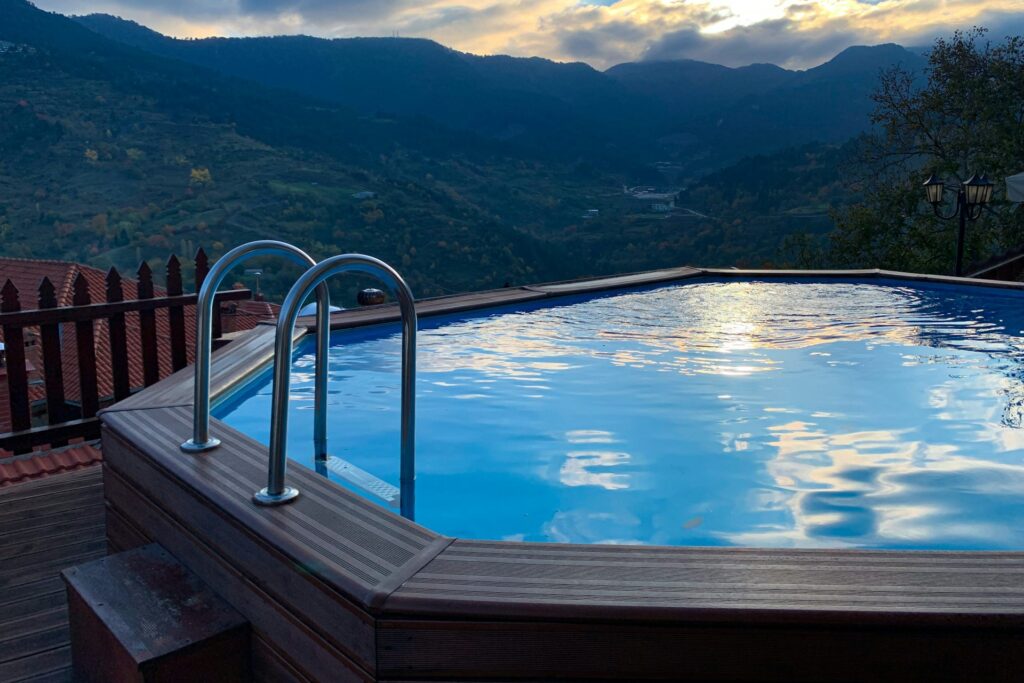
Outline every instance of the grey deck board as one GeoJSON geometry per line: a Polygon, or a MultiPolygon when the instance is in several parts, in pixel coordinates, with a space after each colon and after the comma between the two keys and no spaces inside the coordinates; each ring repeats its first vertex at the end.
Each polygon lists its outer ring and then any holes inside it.
{"type": "Polygon", "coordinates": [[[490,616],[584,618],[599,612],[604,618],[636,616],[646,621],[662,618],[793,621],[917,622],[1024,625],[1024,553],[893,552],[719,548],[669,548],[514,544],[457,540],[392,595],[386,607],[396,613],[429,616],[443,603],[445,613],[482,618],[490,616]]]}
{"type": "Polygon", "coordinates": [[[531,290],[551,295],[582,294],[626,287],[630,287],[669,282],[701,275],[704,271],[700,269],[689,267],[675,268],[614,276],[603,278],[533,286],[531,290]]]}
{"type": "Polygon", "coordinates": [[[58,574],[64,568],[106,555],[101,467],[92,467],[0,488],[0,647],[0,683],[19,681],[71,681],[67,608],[65,590],[58,574]]]}

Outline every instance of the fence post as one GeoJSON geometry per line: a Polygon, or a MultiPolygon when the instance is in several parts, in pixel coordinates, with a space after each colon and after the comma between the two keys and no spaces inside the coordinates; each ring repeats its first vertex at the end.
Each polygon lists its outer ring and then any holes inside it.
{"type": "MultiPolygon", "coordinates": [[[[24,338],[22,326],[4,325],[3,328],[7,365],[8,387],[10,404],[12,431],[19,431],[31,428],[31,413],[29,401],[24,338]]],[[[8,279],[0,292],[0,312],[6,313],[21,311],[21,306],[18,291],[12,281],[8,279]]]]}
{"type": "MultiPolygon", "coordinates": [[[[46,392],[47,422],[51,425],[60,424],[66,420],[65,394],[63,372],[60,327],[59,323],[41,323],[39,327],[42,347],[43,365],[46,392]]],[[[38,306],[40,310],[57,308],[56,289],[48,277],[44,277],[39,285],[38,294],[38,306]]],[[[53,446],[64,446],[67,442],[53,442],[53,446]]]]}
{"type": "MultiPolygon", "coordinates": [[[[157,343],[156,316],[155,309],[139,310],[140,333],[140,341],[143,363],[143,384],[147,387],[159,381],[160,377],[159,354],[157,343]]],[[[153,299],[154,291],[152,272],[148,264],[144,260],[137,271],[138,277],[137,300],[153,299]]]]}
{"type": "MultiPolygon", "coordinates": [[[[79,383],[82,418],[90,418],[95,416],[98,411],[98,390],[96,352],[94,336],[94,320],[83,320],[75,323],[75,331],[78,362],[79,383]]],[[[92,304],[88,282],[83,273],[79,272],[73,284],[73,306],[83,306],[92,304]]]]}
{"type": "MultiPolygon", "coordinates": [[[[121,401],[130,396],[130,381],[125,313],[117,313],[110,315],[108,324],[114,396],[115,401],[121,401]]],[[[122,302],[124,298],[123,291],[122,278],[116,269],[112,267],[106,277],[106,299],[108,303],[122,302]]]]}
{"type": "MultiPolygon", "coordinates": [[[[174,372],[188,366],[184,308],[179,305],[168,307],[168,314],[170,333],[171,363],[174,372]]],[[[179,296],[183,294],[183,287],[180,262],[176,255],[172,254],[167,262],[167,296],[179,296]]]]}
{"type": "MultiPolygon", "coordinates": [[[[209,261],[204,249],[200,246],[195,255],[196,271],[195,291],[198,294],[209,270],[209,261]]],[[[222,335],[221,305],[215,299],[213,308],[212,335],[212,339],[219,339],[222,335]]]]}

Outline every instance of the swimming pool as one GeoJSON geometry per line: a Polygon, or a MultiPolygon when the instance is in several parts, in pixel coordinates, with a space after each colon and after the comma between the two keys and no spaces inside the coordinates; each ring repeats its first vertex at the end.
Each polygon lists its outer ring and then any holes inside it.
{"type": "MultiPolygon", "coordinates": [[[[1020,361],[1024,344],[1020,294],[1006,291],[893,281],[745,281],[704,279],[425,320],[419,340],[417,447],[417,522],[442,533],[464,538],[591,543],[953,549],[1018,549],[1024,547],[1024,442],[1020,361]]],[[[398,465],[399,339],[397,325],[335,332],[331,354],[330,419],[333,480],[353,488],[344,463],[396,484],[398,465]]],[[[289,456],[312,468],[312,343],[298,348],[290,400],[289,456]]],[[[215,416],[261,441],[269,439],[269,370],[224,399],[215,409],[215,416]]]]}

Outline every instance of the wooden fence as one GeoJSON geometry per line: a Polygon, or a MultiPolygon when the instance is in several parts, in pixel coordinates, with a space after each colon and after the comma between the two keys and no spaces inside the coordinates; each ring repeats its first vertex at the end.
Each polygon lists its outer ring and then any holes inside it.
{"type": "MultiPolygon", "coordinates": [[[[172,255],[166,263],[166,294],[155,296],[152,270],[144,261],[138,270],[137,297],[126,301],[122,277],[113,267],[105,275],[105,301],[93,302],[88,280],[80,270],[73,284],[73,305],[59,307],[55,285],[46,277],[39,285],[37,309],[23,310],[22,295],[8,278],[0,291],[0,321],[6,352],[7,391],[9,399],[11,432],[0,433],[0,449],[21,453],[42,445],[60,446],[72,439],[99,438],[99,424],[96,415],[101,406],[127,398],[139,386],[132,386],[130,363],[141,355],[142,386],[152,385],[169,373],[188,365],[186,307],[196,307],[197,294],[184,294],[180,259],[172,255]],[[45,392],[46,425],[34,426],[25,330],[38,330],[45,392]],[[76,410],[66,400],[64,341],[73,327],[75,352],[77,366],[79,402],[76,410]],[[96,331],[103,332],[100,321],[105,321],[110,368],[111,395],[101,395],[96,331]],[[127,316],[138,316],[136,353],[131,355],[127,316]],[[157,310],[166,309],[166,341],[158,342],[157,310]],[[161,362],[161,346],[169,361],[161,362]]],[[[221,302],[252,298],[249,289],[221,292],[214,307],[214,338],[221,337],[221,302]]],[[[201,248],[195,256],[195,292],[199,289],[209,269],[208,257],[201,248]]]]}
{"type": "Polygon", "coordinates": [[[973,264],[967,269],[968,277],[997,280],[1014,281],[1019,281],[1024,273],[1024,246],[999,255],[977,264],[973,264]]]}

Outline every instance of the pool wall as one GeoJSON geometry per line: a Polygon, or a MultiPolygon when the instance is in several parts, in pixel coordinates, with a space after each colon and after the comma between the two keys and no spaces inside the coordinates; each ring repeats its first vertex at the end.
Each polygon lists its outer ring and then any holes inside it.
{"type": "MultiPolygon", "coordinates": [[[[102,413],[108,542],[114,552],[157,541],[252,622],[255,679],[263,681],[566,680],[1024,680],[1024,552],[931,552],[602,546],[466,541],[438,535],[348,491],[296,463],[289,463],[288,480],[303,492],[293,504],[276,508],[257,508],[250,497],[266,481],[267,447],[215,420],[211,429],[225,444],[204,455],[185,455],[177,447],[192,429],[192,368],[188,368],[102,413]]],[[[620,277],[499,290],[418,302],[418,314],[428,316],[703,276],[890,279],[1023,289],[1019,284],[875,271],[747,271],[682,268],[620,277]]],[[[236,387],[272,358],[274,326],[264,324],[217,353],[212,364],[212,389],[215,396],[236,387]]],[[[333,329],[397,321],[397,307],[383,306],[335,314],[333,329]]]]}

